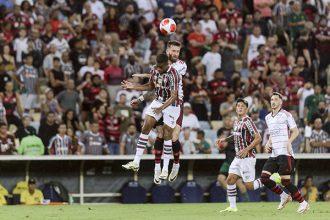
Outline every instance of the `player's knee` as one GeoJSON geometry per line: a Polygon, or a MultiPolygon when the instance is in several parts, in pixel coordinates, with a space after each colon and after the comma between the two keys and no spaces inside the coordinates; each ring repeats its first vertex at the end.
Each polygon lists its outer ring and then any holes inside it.
{"type": "Polygon", "coordinates": [[[263,184],[267,184],[270,180],[270,175],[266,173],[262,173],[260,179],[263,184]]]}
{"type": "Polygon", "coordinates": [[[291,183],[291,180],[289,179],[281,179],[281,184],[286,187],[287,185],[288,187],[291,183]]]}
{"type": "Polygon", "coordinates": [[[253,182],[248,182],[250,183],[246,183],[244,184],[247,190],[254,190],[253,182]]]}
{"type": "Polygon", "coordinates": [[[228,185],[232,185],[236,183],[235,178],[229,176],[226,180],[226,182],[228,185]]]}

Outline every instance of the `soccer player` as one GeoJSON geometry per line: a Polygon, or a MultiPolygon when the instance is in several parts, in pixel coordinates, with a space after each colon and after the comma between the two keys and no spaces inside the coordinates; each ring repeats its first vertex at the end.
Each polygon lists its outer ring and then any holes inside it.
{"type": "Polygon", "coordinates": [[[290,178],[294,171],[294,161],[292,147],[292,143],[298,135],[299,133],[297,126],[294,119],[290,113],[282,109],[283,99],[281,93],[274,92],[271,97],[271,104],[272,112],[266,116],[266,121],[269,131],[270,137],[265,147],[267,152],[272,152],[271,156],[264,165],[261,175],[261,180],[264,185],[275,193],[280,195],[281,199],[280,203],[277,209],[280,210],[284,208],[288,202],[292,201],[292,197],[300,203],[297,213],[302,213],[309,209],[309,204],[304,199],[296,186],[293,185],[290,178]],[[274,172],[278,172],[281,177],[281,184],[290,192],[291,196],[287,194],[278,186],[276,184],[270,177],[274,172]]]}
{"type": "Polygon", "coordinates": [[[147,145],[149,134],[151,130],[159,119],[163,116],[164,127],[163,125],[164,139],[164,151],[171,152],[172,145],[172,141],[171,139],[173,131],[176,125],[176,122],[180,114],[180,101],[178,98],[178,93],[179,77],[177,71],[173,67],[169,66],[167,54],[161,54],[157,56],[157,64],[150,70],[151,75],[148,83],[143,85],[136,85],[126,81],[121,82],[124,89],[128,89],[142,91],[151,91],[155,88],[156,98],[147,109],[146,116],[138,142],[134,160],[122,166],[124,169],[138,171],[141,157],[147,145]]]}
{"type": "MultiPolygon", "coordinates": [[[[186,74],[187,66],[185,62],[179,59],[180,52],[181,48],[181,43],[174,40],[170,40],[167,44],[166,54],[168,55],[171,66],[176,69],[179,75],[179,86],[178,91],[180,103],[180,115],[176,122],[176,126],[172,134],[172,149],[166,148],[164,151],[163,162],[163,169],[161,169],[161,158],[163,153],[163,149],[164,141],[162,129],[158,126],[158,136],[155,142],[154,147],[155,151],[155,155],[154,184],[160,184],[161,180],[165,180],[167,179],[171,182],[175,181],[178,175],[180,164],[179,165],[180,153],[181,145],[179,141],[179,137],[181,129],[183,116],[183,105],[182,107],[183,99],[183,86],[182,77],[186,74]],[[168,166],[172,153],[173,151],[174,161],[173,166],[170,174],[168,178],[168,166]]],[[[143,101],[148,97],[152,96],[154,94],[152,92],[144,94],[137,99],[131,100],[131,105],[137,105],[143,101]]]]}
{"type": "MultiPolygon", "coordinates": [[[[236,111],[238,118],[234,125],[233,132],[234,145],[235,145],[236,155],[229,168],[229,174],[227,178],[227,195],[230,206],[220,212],[237,212],[238,210],[236,206],[236,198],[237,194],[236,187],[236,183],[240,177],[242,178],[245,185],[248,190],[255,190],[262,187],[261,181],[259,179],[255,180],[255,166],[256,162],[255,153],[255,148],[261,141],[261,137],[254,123],[251,118],[247,116],[248,110],[248,104],[246,100],[239,98],[236,102],[236,111]]],[[[222,143],[226,141],[228,138],[222,138],[217,140],[218,147],[222,143]]]]}

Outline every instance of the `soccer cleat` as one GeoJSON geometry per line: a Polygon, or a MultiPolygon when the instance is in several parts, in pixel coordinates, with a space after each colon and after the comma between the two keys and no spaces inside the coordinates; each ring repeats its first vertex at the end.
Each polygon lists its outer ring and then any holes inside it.
{"type": "Polygon", "coordinates": [[[135,172],[138,172],[139,168],[140,167],[132,162],[134,161],[131,161],[126,164],[122,165],[122,168],[127,170],[131,170],[135,172]]]}
{"type": "Polygon", "coordinates": [[[297,211],[297,213],[303,213],[307,211],[307,209],[308,211],[310,207],[309,204],[305,201],[301,203],[300,204],[300,205],[297,211]]]}
{"type": "Polygon", "coordinates": [[[176,179],[178,175],[179,170],[177,169],[172,169],[172,170],[169,176],[169,180],[170,182],[174,182],[176,179]]]}
{"type": "Polygon", "coordinates": [[[161,183],[160,177],[161,173],[161,170],[155,170],[154,173],[154,183],[158,185],[159,184],[161,183]]]}
{"type": "Polygon", "coordinates": [[[281,200],[279,205],[277,209],[280,210],[282,210],[288,203],[292,201],[292,197],[291,196],[287,194],[287,195],[282,197],[281,195],[281,200]]]}
{"type": "Polygon", "coordinates": [[[235,207],[236,208],[228,207],[226,209],[219,211],[222,212],[236,212],[239,210],[235,207]]]}
{"type": "Polygon", "coordinates": [[[159,177],[160,180],[167,180],[168,176],[168,171],[164,170],[163,169],[159,177]]]}

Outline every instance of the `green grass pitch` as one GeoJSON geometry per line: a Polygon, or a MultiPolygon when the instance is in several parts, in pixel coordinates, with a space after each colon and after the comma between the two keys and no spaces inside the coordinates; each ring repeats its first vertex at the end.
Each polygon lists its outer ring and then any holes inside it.
{"type": "Polygon", "coordinates": [[[289,204],[284,210],[280,211],[276,210],[278,203],[238,203],[239,212],[235,213],[219,213],[220,210],[226,208],[228,204],[224,203],[183,204],[154,204],[132,205],[113,204],[107,205],[83,205],[61,206],[4,206],[0,207],[0,220],[47,220],[49,219],[60,220],[138,220],[189,220],[217,219],[218,220],[297,220],[330,220],[330,203],[320,202],[311,204],[311,208],[307,213],[299,214],[295,212],[298,207],[298,203],[294,202],[289,204]]]}

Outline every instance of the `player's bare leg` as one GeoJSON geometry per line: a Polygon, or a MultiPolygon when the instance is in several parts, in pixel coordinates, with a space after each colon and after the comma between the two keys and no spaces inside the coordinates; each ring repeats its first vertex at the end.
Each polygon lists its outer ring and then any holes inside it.
{"type": "Polygon", "coordinates": [[[148,142],[149,134],[156,122],[155,118],[151,117],[152,116],[147,115],[145,119],[143,127],[137,143],[136,152],[134,159],[134,161],[131,161],[124,165],[121,167],[127,170],[132,170],[136,172],[139,170],[140,161],[148,142]]]}
{"type": "Polygon", "coordinates": [[[298,209],[297,210],[298,213],[303,213],[309,209],[309,205],[302,196],[298,189],[295,185],[293,185],[290,178],[292,177],[289,175],[282,175],[281,178],[281,182],[284,187],[291,193],[292,198],[299,202],[300,204],[298,209]]]}
{"type": "Polygon", "coordinates": [[[157,132],[158,136],[157,137],[154,145],[155,155],[155,160],[154,177],[154,183],[156,184],[160,184],[161,180],[160,182],[159,176],[161,175],[161,159],[163,151],[164,142],[163,135],[163,131],[162,126],[157,126],[157,132]]]}
{"type": "Polygon", "coordinates": [[[229,173],[229,174],[226,181],[227,183],[227,192],[228,200],[230,204],[230,206],[229,207],[225,209],[220,211],[221,212],[237,212],[238,210],[236,206],[236,198],[237,194],[236,185],[237,180],[240,178],[238,175],[231,173],[229,173]]]}
{"type": "MultiPolygon", "coordinates": [[[[247,190],[241,178],[237,180],[236,184],[237,188],[240,190],[242,196],[244,197],[245,201],[249,201],[249,196],[248,198],[247,190]]],[[[219,174],[217,180],[218,182],[224,190],[227,190],[227,184],[226,179],[227,177],[223,174],[219,174]]]]}
{"type": "Polygon", "coordinates": [[[276,182],[269,178],[273,174],[269,172],[264,170],[263,170],[261,174],[261,182],[269,189],[275,193],[279,195],[280,195],[281,199],[280,203],[277,209],[280,210],[284,208],[292,200],[291,196],[286,193],[277,185],[276,186],[276,182]]]}
{"type": "Polygon", "coordinates": [[[171,172],[169,176],[169,180],[170,182],[174,182],[176,179],[177,178],[180,166],[179,162],[180,156],[181,144],[179,141],[179,137],[181,129],[181,126],[177,125],[176,126],[173,131],[172,136],[172,148],[174,159],[173,166],[171,172]]]}
{"type": "Polygon", "coordinates": [[[165,124],[164,124],[163,128],[164,140],[164,153],[163,158],[164,158],[163,162],[163,166],[161,174],[158,179],[165,180],[168,178],[168,171],[169,161],[172,155],[172,134],[174,129],[165,124]]]}

